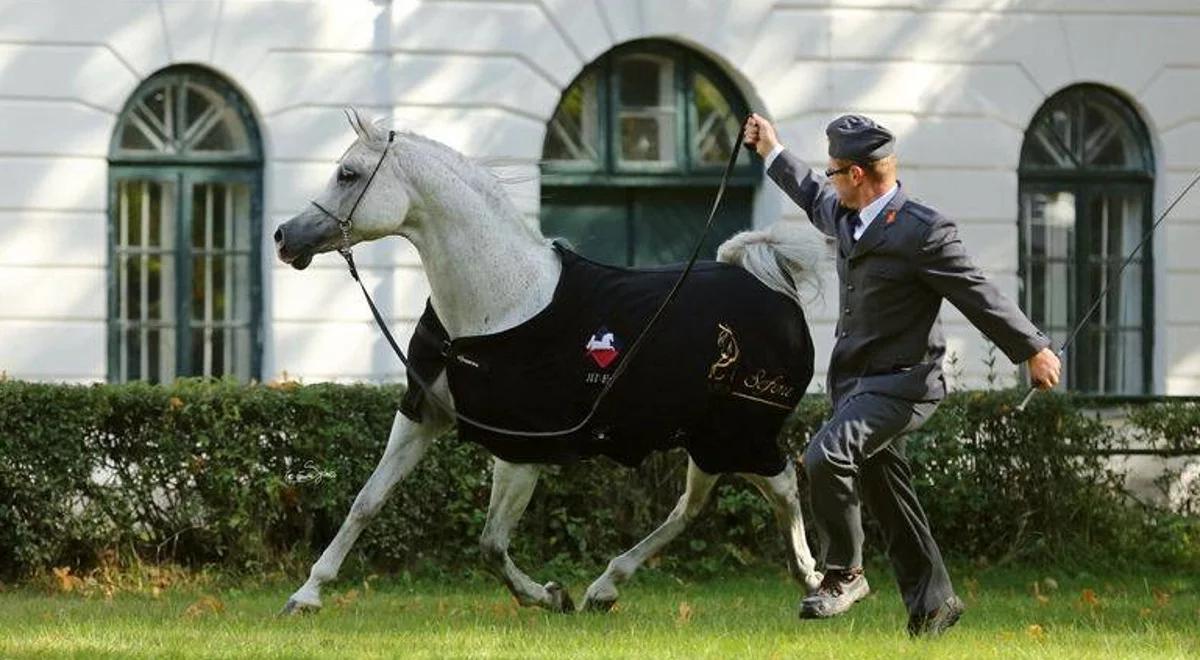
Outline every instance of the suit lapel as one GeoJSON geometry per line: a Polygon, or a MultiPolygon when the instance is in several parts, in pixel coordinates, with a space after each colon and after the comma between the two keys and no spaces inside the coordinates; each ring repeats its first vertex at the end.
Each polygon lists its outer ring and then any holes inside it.
{"type": "Polygon", "coordinates": [[[853,245],[853,239],[849,219],[853,212],[843,207],[839,207],[840,214],[837,218],[838,244],[838,248],[840,253],[843,258],[847,257],[851,252],[853,245]]]}
{"type": "Polygon", "coordinates": [[[907,200],[902,188],[898,187],[896,193],[889,202],[872,221],[858,241],[854,243],[848,257],[852,259],[864,255],[877,247],[884,242],[887,232],[895,220],[900,209],[907,200]]]}

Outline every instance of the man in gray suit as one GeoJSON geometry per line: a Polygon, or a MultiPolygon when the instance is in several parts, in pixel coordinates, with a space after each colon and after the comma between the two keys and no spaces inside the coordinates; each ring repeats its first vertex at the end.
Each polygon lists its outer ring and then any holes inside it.
{"type": "Polygon", "coordinates": [[[817,230],[836,239],[840,315],[826,384],[833,403],[833,417],[811,438],[804,459],[826,572],[822,584],[800,604],[802,618],[824,618],[842,614],[870,591],[862,567],[861,496],[880,524],[909,617],[909,634],[936,636],[954,624],[963,611],[912,485],[903,436],[926,422],[947,392],[941,366],[945,345],[938,316],[943,298],[950,301],[1015,363],[1027,363],[1032,382],[1044,390],[1057,385],[1061,366],[1045,335],[971,263],[958,236],[955,224],[928,206],[908,198],[896,177],[895,136],[867,117],[843,115],[828,126],[830,166],[822,175],[781,147],[771,123],[755,113],[746,123],[746,140],[766,161],[768,176],[804,210],[817,230]]]}

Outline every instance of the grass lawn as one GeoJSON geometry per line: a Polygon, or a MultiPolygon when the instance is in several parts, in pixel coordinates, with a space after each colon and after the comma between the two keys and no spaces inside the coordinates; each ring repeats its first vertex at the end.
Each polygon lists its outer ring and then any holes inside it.
{"type": "MultiPolygon", "coordinates": [[[[649,570],[624,588],[617,610],[607,614],[562,615],[517,608],[498,583],[481,578],[461,578],[444,582],[377,579],[368,586],[341,581],[326,591],[324,610],[314,615],[280,619],[274,615],[296,584],[275,583],[237,588],[172,587],[155,596],[148,593],[84,596],[31,587],[8,588],[0,593],[0,657],[60,656],[97,657],[533,657],[900,658],[1071,657],[1075,658],[1200,657],[1200,576],[1151,572],[1132,576],[1040,573],[1026,569],[956,570],[957,588],[970,608],[958,626],[940,640],[911,641],[904,634],[905,614],[887,571],[869,571],[876,592],[846,616],[826,622],[800,621],[795,617],[799,591],[779,575],[760,571],[689,583],[649,570]]],[[[579,598],[585,585],[572,583],[572,594],[579,598]]]]}

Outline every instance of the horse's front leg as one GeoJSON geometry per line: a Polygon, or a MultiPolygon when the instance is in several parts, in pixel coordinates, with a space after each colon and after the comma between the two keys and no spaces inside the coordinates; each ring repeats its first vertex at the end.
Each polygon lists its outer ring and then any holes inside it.
{"type": "Polygon", "coordinates": [[[481,551],[488,568],[502,579],[521,606],[537,605],[554,611],[574,612],[574,604],[564,587],[553,581],[540,585],[519,569],[510,558],[508,552],[510,536],[526,508],[538,481],[539,468],[535,465],[509,463],[496,457],[494,461],[493,484],[486,522],[480,540],[481,551]]]}
{"type": "Polygon", "coordinates": [[[669,515],[666,521],[633,548],[610,561],[604,573],[588,587],[582,609],[589,610],[610,610],[615,603],[619,594],[617,585],[626,580],[646,561],[679,535],[698,514],[718,480],[718,476],[704,472],[689,458],[686,489],[669,515]]]}
{"type": "Polygon", "coordinates": [[[281,613],[293,613],[307,609],[315,610],[321,608],[320,589],[322,584],[335,579],[345,557],[363,529],[384,503],[394,485],[410,473],[420,460],[436,435],[444,425],[438,422],[417,423],[397,412],[383,457],[357,496],[345,520],[334,538],[311,569],[308,580],[288,600],[281,613]]]}

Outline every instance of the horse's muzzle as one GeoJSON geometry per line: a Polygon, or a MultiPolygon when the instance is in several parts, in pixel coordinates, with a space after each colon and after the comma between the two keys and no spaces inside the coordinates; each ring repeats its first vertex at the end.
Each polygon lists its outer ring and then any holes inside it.
{"type": "Polygon", "coordinates": [[[286,223],[277,228],[274,234],[274,238],[277,254],[280,260],[292,266],[298,270],[303,270],[311,263],[313,256],[312,251],[296,251],[292,249],[287,240],[287,233],[285,230],[286,223]]]}

